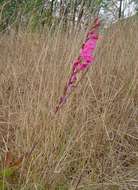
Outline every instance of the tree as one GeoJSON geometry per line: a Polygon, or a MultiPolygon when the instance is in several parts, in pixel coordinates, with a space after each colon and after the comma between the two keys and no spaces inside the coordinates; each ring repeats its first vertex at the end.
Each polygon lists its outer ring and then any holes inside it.
{"type": "Polygon", "coordinates": [[[136,13],[138,14],[138,1],[136,0],[132,0],[131,4],[132,3],[134,3],[136,13]]]}
{"type": "Polygon", "coordinates": [[[118,18],[121,18],[122,14],[122,5],[123,1],[121,0],[120,0],[119,7],[119,14],[118,18]]]}
{"type": "Polygon", "coordinates": [[[138,0],[103,0],[102,5],[102,9],[101,14],[102,18],[106,18],[104,19],[110,22],[113,22],[118,20],[118,18],[124,18],[130,16],[131,16],[136,13],[136,11],[138,8],[138,0]]]}
{"type": "Polygon", "coordinates": [[[0,3],[0,10],[1,14],[0,25],[0,30],[2,31],[12,26],[12,27],[16,28],[17,31],[19,27],[19,26],[23,26],[27,27],[29,26],[33,30],[42,24],[42,21],[45,16],[46,18],[46,16],[43,10],[44,8],[44,1],[42,0],[29,0],[31,1],[25,0],[1,0],[0,3]]]}

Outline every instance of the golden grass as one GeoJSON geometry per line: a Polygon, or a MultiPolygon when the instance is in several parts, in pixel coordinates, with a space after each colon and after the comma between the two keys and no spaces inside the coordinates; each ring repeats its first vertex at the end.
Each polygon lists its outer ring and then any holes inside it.
{"type": "Polygon", "coordinates": [[[105,32],[103,39],[98,45],[96,55],[97,57],[96,62],[91,68],[84,80],[74,92],[59,113],[54,115],[53,111],[62,92],[70,70],[70,64],[74,58],[78,55],[79,49],[82,39],[82,35],[76,35],[62,34],[58,32],[54,35],[47,34],[41,35],[20,33],[17,35],[1,35],[0,40],[0,147],[1,165],[3,154],[9,149],[16,158],[20,157],[23,153],[29,151],[36,142],[38,143],[31,156],[28,161],[24,160],[20,169],[15,183],[8,182],[10,187],[14,189],[31,190],[41,189],[60,190],[72,189],[85,190],[136,190],[138,187],[138,128],[137,130],[138,100],[137,82],[138,76],[138,20],[134,18],[133,22],[122,21],[114,25],[105,32]]]}

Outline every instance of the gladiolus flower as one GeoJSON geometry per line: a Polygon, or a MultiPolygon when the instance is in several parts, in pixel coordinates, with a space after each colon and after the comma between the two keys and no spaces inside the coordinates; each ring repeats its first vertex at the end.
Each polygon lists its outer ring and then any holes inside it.
{"type": "Polygon", "coordinates": [[[95,59],[93,54],[96,48],[96,44],[99,37],[98,33],[97,32],[99,28],[100,24],[98,18],[96,18],[94,22],[94,25],[89,32],[88,31],[87,37],[84,43],[83,44],[78,58],[73,62],[71,75],[64,89],[64,94],[60,99],[59,103],[56,108],[55,113],[59,110],[59,109],[66,101],[71,92],[74,87],[77,80],[77,75],[80,71],[84,71],[87,70],[94,61],[95,59]]]}

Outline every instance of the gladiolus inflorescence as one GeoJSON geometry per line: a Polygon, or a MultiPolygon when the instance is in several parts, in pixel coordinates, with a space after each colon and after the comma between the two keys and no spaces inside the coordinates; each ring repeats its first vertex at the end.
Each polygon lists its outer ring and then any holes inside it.
{"type": "Polygon", "coordinates": [[[72,91],[75,86],[75,84],[77,80],[77,75],[82,71],[87,71],[92,63],[93,63],[95,58],[94,57],[94,51],[96,48],[97,41],[99,37],[98,31],[100,24],[98,18],[96,18],[93,26],[87,34],[87,36],[85,42],[83,44],[78,58],[73,62],[71,74],[67,83],[64,89],[64,93],[62,97],[61,97],[59,102],[56,108],[55,113],[59,110],[61,106],[65,103],[68,97],[72,91]]]}

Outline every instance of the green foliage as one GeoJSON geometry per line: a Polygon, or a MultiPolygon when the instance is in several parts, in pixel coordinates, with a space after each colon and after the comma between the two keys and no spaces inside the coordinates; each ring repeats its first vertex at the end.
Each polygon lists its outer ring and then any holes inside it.
{"type": "Polygon", "coordinates": [[[17,9],[16,5],[16,1],[15,0],[11,1],[4,1],[4,0],[0,2],[0,9],[1,13],[0,24],[0,29],[3,30],[8,27],[9,24],[15,21],[16,17],[15,18],[16,14],[16,9],[17,9]]]}
{"type": "Polygon", "coordinates": [[[13,167],[14,168],[10,167],[12,168],[8,167],[6,168],[5,168],[1,171],[0,172],[0,190],[6,190],[7,188],[7,183],[6,182],[7,178],[11,178],[14,174],[14,172],[17,170],[13,167]]]}
{"type": "Polygon", "coordinates": [[[5,168],[1,171],[0,172],[0,178],[6,177],[10,177],[14,174],[15,170],[15,168],[5,168]]]}
{"type": "MultiPolygon", "coordinates": [[[[65,1],[51,0],[43,1],[45,0],[0,0],[0,31],[4,31],[8,29],[13,28],[17,31],[21,28],[26,30],[26,29],[32,32],[39,31],[45,27],[58,26],[56,25],[60,23],[59,22],[63,21],[63,25],[66,28],[77,25],[82,23],[82,19],[85,26],[86,23],[86,25],[90,23],[92,17],[99,14],[101,8],[104,13],[104,14],[109,13],[111,14],[107,16],[110,17],[117,15],[118,15],[118,7],[117,3],[119,0],[114,3],[112,2],[114,1],[106,0],[71,0],[65,1]]],[[[133,0],[128,3],[128,5],[130,5],[134,2],[136,6],[136,10],[138,10],[138,2],[137,0],[133,0]]],[[[116,19],[118,17],[117,16],[114,18],[116,19]]],[[[123,16],[123,12],[122,10],[122,14],[123,16]]]]}
{"type": "MultiPolygon", "coordinates": [[[[66,21],[72,19],[72,14],[76,15],[77,17],[77,12],[83,16],[84,10],[84,8],[87,13],[92,14],[95,8],[101,4],[102,0],[94,0],[92,1],[88,0],[83,3],[83,0],[73,1],[65,1],[63,5],[60,4],[58,0],[47,1],[48,3],[47,5],[43,4],[46,2],[43,0],[1,0],[0,3],[0,11],[1,15],[0,20],[0,31],[6,30],[7,28],[14,27],[18,30],[19,26],[27,28],[32,31],[35,31],[42,28],[46,25],[51,26],[55,20],[57,20],[55,15],[60,13],[61,9],[62,10],[63,18],[64,16],[66,21]],[[80,5],[82,7],[83,11],[79,10],[80,5]]],[[[74,16],[73,19],[75,18],[74,16]]]]}
{"type": "Polygon", "coordinates": [[[44,12],[44,7],[43,5],[44,1],[42,0],[30,0],[32,1],[24,0],[19,0],[21,1],[13,0],[10,1],[6,0],[7,1],[1,0],[0,3],[0,10],[1,14],[0,23],[0,29],[1,31],[7,29],[8,27],[15,26],[17,30],[19,27],[20,23],[23,23],[21,24],[27,28],[28,24],[32,31],[33,30],[40,26],[46,15],[44,12]]]}
{"type": "Polygon", "coordinates": [[[68,190],[68,188],[66,184],[61,184],[57,185],[58,186],[54,189],[57,190],[68,190]]]}

